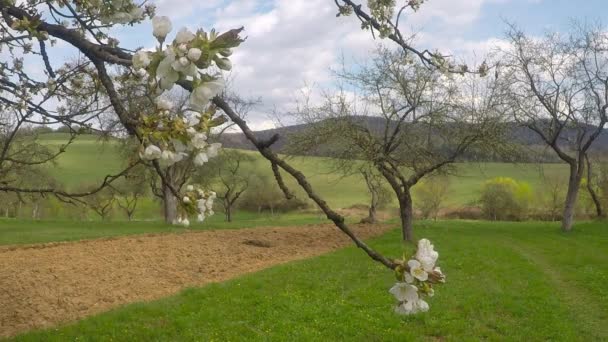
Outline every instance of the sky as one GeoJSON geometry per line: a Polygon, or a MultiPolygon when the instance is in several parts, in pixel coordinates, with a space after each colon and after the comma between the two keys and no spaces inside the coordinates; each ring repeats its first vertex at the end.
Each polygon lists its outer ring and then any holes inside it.
{"type": "MultiPolygon", "coordinates": [[[[367,57],[377,44],[369,33],[361,30],[357,19],[353,17],[336,17],[336,8],[333,0],[209,0],[203,1],[181,0],[152,0],[157,6],[157,15],[169,16],[173,22],[173,35],[181,27],[225,30],[244,26],[247,39],[233,54],[232,84],[235,91],[245,97],[260,98],[263,102],[247,117],[251,127],[257,130],[273,127],[277,122],[270,112],[288,112],[303,89],[326,87],[332,80],[332,68],[336,68],[342,58],[361,61],[367,57]]],[[[449,54],[461,59],[479,63],[493,46],[501,43],[508,22],[513,23],[531,35],[540,35],[546,31],[566,31],[573,19],[592,21],[600,20],[599,15],[608,13],[608,0],[426,0],[418,12],[407,15],[402,21],[402,30],[417,33],[416,46],[449,54]]],[[[116,32],[122,45],[131,48],[141,47],[150,48],[156,43],[151,34],[151,24],[147,22],[135,27],[127,27],[116,32]]]]}

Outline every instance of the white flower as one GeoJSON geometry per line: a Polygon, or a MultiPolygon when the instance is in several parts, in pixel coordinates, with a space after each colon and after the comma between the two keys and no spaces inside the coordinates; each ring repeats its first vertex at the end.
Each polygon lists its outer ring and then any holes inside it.
{"type": "Polygon", "coordinates": [[[415,279],[410,273],[404,273],[404,279],[406,283],[414,283],[415,279]]]}
{"type": "Polygon", "coordinates": [[[183,199],[183,203],[190,203],[191,201],[189,197],[188,196],[184,196],[183,199]]]}
{"type": "Polygon", "coordinates": [[[191,140],[191,144],[194,148],[199,149],[203,149],[207,144],[206,139],[207,141],[207,136],[203,133],[196,133],[191,140]]]}
{"type": "Polygon", "coordinates": [[[416,286],[406,283],[398,282],[388,291],[394,295],[397,300],[401,302],[404,301],[413,301],[418,300],[419,296],[418,295],[418,290],[416,286]]]}
{"type": "Polygon", "coordinates": [[[206,200],[205,205],[206,209],[208,210],[212,210],[213,208],[213,200],[214,199],[210,198],[206,200]]]}
{"type": "Polygon", "coordinates": [[[210,82],[206,82],[195,88],[190,97],[190,102],[193,107],[200,108],[206,106],[209,101],[214,97],[221,92],[225,85],[222,79],[218,79],[210,82]]]}
{"type": "Polygon", "coordinates": [[[208,157],[206,153],[202,152],[198,154],[197,154],[195,158],[194,159],[194,164],[197,166],[201,166],[207,162],[208,162],[208,157]]]}
{"type": "Polygon", "coordinates": [[[150,145],[145,148],[142,158],[143,159],[147,160],[151,160],[158,159],[161,155],[161,149],[158,147],[154,145],[150,145]]]}
{"type": "MultiPolygon", "coordinates": [[[[172,143],[176,152],[181,153],[186,151],[187,150],[187,146],[180,141],[181,140],[174,139],[173,138],[172,143]]],[[[191,191],[190,189],[189,191],[191,191]]]]}
{"type": "Polygon", "coordinates": [[[187,52],[188,48],[187,44],[179,44],[178,46],[178,50],[183,53],[187,52]]]}
{"type": "Polygon", "coordinates": [[[173,104],[170,100],[159,97],[158,96],[155,100],[156,105],[158,109],[162,110],[166,110],[169,111],[173,108],[173,104]]]}
{"type": "Polygon", "coordinates": [[[163,42],[168,33],[172,30],[172,26],[171,22],[169,18],[165,16],[155,16],[152,20],[153,30],[153,34],[159,42],[163,42]]]}
{"type": "Polygon", "coordinates": [[[144,78],[148,76],[148,72],[144,69],[138,69],[136,73],[138,76],[144,78]]]}
{"type": "Polygon", "coordinates": [[[195,77],[198,71],[197,66],[193,64],[185,57],[181,57],[178,59],[174,60],[171,64],[172,67],[175,71],[180,72],[185,75],[195,77]]]}
{"type": "Polygon", "coordinates": [[[214,215],[214,211],[212,210],[208,210],[207,215],[210,216],[214,215]]]}
{"type": "Polygon", "coordinates": [[[407,315],[414,314],[420,312],[425,312],[429,310],[429,305],[423,299],[419,299],[412,301],[406,301],[400,304],[394,309],[397,314],[407,315]]]}
{"type": "Polygon", "coordinates": [[[202,222],[201,223],[205,220],[205,218],[204,214],[199,214],[197,218],[198,222],[202,222]]]}
{"type": "Polygon", "coordinates": [[[188,52],[187,56],[191,61],[195,62],[199,60],[202,54],[202,52],[200,49],[196,48],[191,48],[188,52]]]}
{"type": "Polygon", "coordinates": [[[190,223],[188,219],[189,218],[184,218],[181,222],[182,226],[187,227],[191,224],[190,223]]]}
{"type": "Polygon", "coordinates": [[[232,65],[231,61],[227,58],[220,58],[222,59],[217,59],[215,60],[218,67],[219,68],[226,71],[230,71],[232,69],[232,65]]]}
{"type": "Polygon", "coordinates": [[[131,17],[131,20],[137,20],[142,19],[144,18],[145,10],[142,8],[137,6],[133,8],[129,13],[131,17]]]}
{"type": "Polygon", "coordinates": [[[140,50],[135,53],[132,58],[133,67],[136,69],[139,69],[148,67],[150,63],[151,62],[149,53],[146,51],[140,50]]]}
{"type": "Polygon", "coordinates": [[[174,154],[173,152],[168,150],[163,150],[160,156],[160,159],[164,164],[169,165],[173,164],[174,154]]]}
{"type": "Polygon", "coordinates": [[[220,148],[222,147],[221,143],[211,143],[207,151],[209,158],[212,158],[217,156],[220,148]]]}
{"type": "Polygon", "coordinates": [[[426,312],[429,310],[429,306],[427,302],[422,299],[418,299],[415,303],[415,304],[417,311],[422,312],[426,312]]]}
{"type": "Polygon", "coordinates": [[[190,31],[187,28],[183,27],[178,32],[176,36],[175,41],[177,44],[183,44],[188,43],[194,39],[195,35],[190,31]]]}
{"type": "Polygon", "coordinates": [[[408,265],[410,268],[410,274],[414,277],[420,281],[426,281],[428,278],[428,273],[423,269],[421,263],[417,260],[413,259],[408,261],[408,265]]]}
{"type": "Polygon", "coordinates": [[[186,130],[189,135],[194,135],[198,132],[192,127],[188,127],[190,128],[186,128],[188,129],[186,130]]]}
{"type": "Polygon", "coordinates": [[[188,185],[186,189],[188,190],[186,191],[192,192],[190,191],[194,191],[194,186],[192,185],[188,185]]]}
{"type": "Polygon", "coordinates": [[[418,241],[418,246],[415,257],[422,265],[422,268],[427,272],[431,272],[435,266],[437,260],[439,255],[434,249],[434,247],[428,239],[422,239],[418,241]]]}
{"type": "Polygon", "coordinates": [[[204,199],[199,199],[197,202],[197,208],[198,208],[200,212],[204,212],[206,209],[206,200],[204,199]]]}
{"type": "Polygon", "coordinates": [[[173,87],[174,83],[178,81],[179,77],[179,73],[171,66],[175,60],[175,54],[171,49],[167,49],[165,53],[165,57],[159,64],[156,73],[160,80],[160,85],[161,89],[165,90],[169,90],[173,87]]]}

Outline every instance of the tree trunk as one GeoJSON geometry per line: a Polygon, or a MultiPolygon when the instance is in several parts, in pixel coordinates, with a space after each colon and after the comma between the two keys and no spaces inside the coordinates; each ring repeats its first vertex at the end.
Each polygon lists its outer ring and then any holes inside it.
{"type": "Polygon", "coordinates": [[[377,218],[376,214],[378,202],[378,189],[376,189],[376,184],[374,184],[373,180],[370,175],[366,172],[362,172],[362,173],[371,196],[368,217],[364,218],[359,222],[364,223],[377,223],[377,218]]]}
{"type": "Polygon", "coordinates": [[[404,241],[413,242],[413,209],[412,198],[410,193],[410,189],[405,189],[402,196],[399,198],[400,216],[402,228],[402,236],[404,241]]]}
{"type": "Polygon", "coordinates": [[[231,210],[231,206],[228,202],[226,205],[225,203],[225,220],[228,222],[232,222],[231,210]]]}
{"type": "Polygon", "coordinates": [[[591,162],[588,157],[589,156],[585,156],[587,171],[587,189],[594,203],[596,210],[596,214],[598,218],[604,218],[605,216],[603,211],[602,204],[593,186],[593,181],[592,183],[593,175],[591,162]]]}
{"type": "Polygon", "coordinates": [[[568,185],[568,189],[565,202],[563,213],[562,222],[562,231],[566,232],[570,232],[574,221],[575,209],[577,199],[581,181],[582,179],[582,169],[575,164],[570,166],[570,173],[568,185]]]}
{"type": "Polygon", "coordinates": [[[163,188],[163,205],[165,222],[168,224],[173,224],[177,219],[177,198],[173,194],[168,186],[164,185],[163,188]]]}

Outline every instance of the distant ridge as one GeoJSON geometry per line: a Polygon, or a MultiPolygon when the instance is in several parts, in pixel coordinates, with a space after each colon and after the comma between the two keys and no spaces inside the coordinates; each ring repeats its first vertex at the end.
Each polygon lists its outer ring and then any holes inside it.
{"type": "MultiPolygon", "coordinates": [[[[272,147],[272,149],[279,152],[283,151],[290,139],[290,135],[300,133],[310,128],[312,124],[301,124],[271,129],[256,131],[254,132],[257,138],[263,140],[268,139],[274,135],[279,133],[280,138],[272,147]]],[[[513,142],[516,142],[528,147],[538,147],[543,148],[544,144],[540,138],[536,133],[525,127],[512,123],[508,134],[511,138],[513,142]]],[[[255,150],[254,146],[247,140],[243,133],[225,133],[221,139],[222,144],[227,148],[231,148],[249,150],[255,150]]],[[[363,122],[372,131],[379,131],[384,125],[384,118],[361,116],[356,118],[363,122]]],[[[608,129],[604,130],[594,143],[592,150],[603,152],[608,152],[608,129]]],[[[575,131],[571,129],[565,133],[569,136],[575,136],[575,131]]],[[[550,152],[546,155],[551,156],[553,152],[550,152]]],[[[316,153],[322,156],[323,152],[316,153]]]]}

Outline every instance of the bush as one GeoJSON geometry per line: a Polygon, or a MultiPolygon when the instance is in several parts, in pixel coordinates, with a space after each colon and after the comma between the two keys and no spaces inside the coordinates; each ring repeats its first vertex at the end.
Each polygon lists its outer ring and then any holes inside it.
{"type": "Polygon", "coordinates": [[[426,219],[431,218],[436,219],[439,211],[448,194],[450,182],[448,177],[444,176],[434,176],[436,177],[431,177],[422,181],[413,188],[416,206],[420,211],[422,218],[426,219]]]}
{"type": "Polygon", "coordinates": [[[526,183],[518,182],[513,179],[504,177],[499,177],[485,182],[482,188],[480,202],[483,214],[487,218],[493,220],[521,220],[527,218],[529,207],[532,200],[532,192],[530,186],[526,183]]]}

